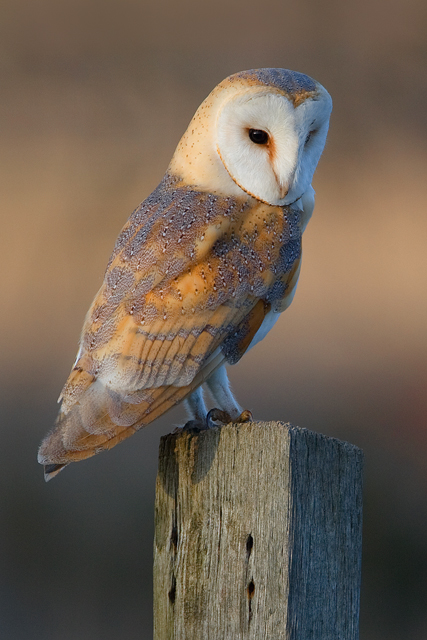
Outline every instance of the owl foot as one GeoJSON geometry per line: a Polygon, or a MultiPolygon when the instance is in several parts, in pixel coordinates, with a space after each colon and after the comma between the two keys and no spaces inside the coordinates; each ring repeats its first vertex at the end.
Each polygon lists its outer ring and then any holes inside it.
{"type": "Polygon", "coordinates": [[[207,413],[206,420],[207,427],[208,429],[212,428],[233,422],[231,417],[228,413],[217,408],[213,408],[207,413]]]}
{"type": "Polygon", "coordinates": [[[243,423],[253,421],[252,413],[248,410],[244,410],[237,418],[233,419],[228,412],[216,408],[212,408],[207,414],[205,420],[197,419],[188,420],[183,427],[177,427],[174,432],[175,433],[182,431],[192,432],[195,433],[213,428],[219,426],[231,423],[243,423]]]}
{"type": "Polygon", "coordinates": [[[225,424],[234,423],[240,423],[249,422],[253,421],[252,413],[248,410],[244,410],[237,418],[233,419],[228,412],[215,408],[208,412],[206,419],[207,428],[211,428],[225,424]]]}
{"type": "Polygon", "coordinates": [[[194,419],[186,422],[184,426],[181,428],[178,427],[173,433],[177,433],[181,431],[184,431],[192,433],[197,433],[201,431],[209,429],[207,421],[203,420],[194,419]]]}
{"type": "Polygon", "coordinates": [[[234,422],[239,423],[252,422],[253,420],[253,416],[250,410],[244,410],[240,415],[234,422]]]}

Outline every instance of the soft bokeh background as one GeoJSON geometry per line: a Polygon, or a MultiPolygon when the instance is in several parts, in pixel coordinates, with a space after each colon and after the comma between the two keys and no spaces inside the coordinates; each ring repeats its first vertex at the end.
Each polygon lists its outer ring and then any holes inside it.
{"type": "Polygon", "coordinates": [[[131,211],[159,182],[178,141],[199,103],[222,78],[241,69],[269,66],[296,69],[321,80],[333,96],[334,108],[329,141],[316,176],[317,206],[305,236],[302,276],[294,303],[270,335],[230,372],[240,402],[258,418],[284,420],[353,442],[365,450],[365,524],[361,630],[362,640],[424,640],[427,636],[427,495],[426,182],[427,151],[426,6],[424,0],[288,0],[147,1],[141,0],[1,0],[0,5],[0,97],[2,214],[1,253],[1,420],[0,635],[9,639],[151,639],[151,578],[154,488],[159,437],[184,418],[180,408],[108,453],[71,467],[47,486],[35,458],[38,443],[55,419],[57,397],[73,361],[84,315],[98,286],[116,237],[131,211]]]}

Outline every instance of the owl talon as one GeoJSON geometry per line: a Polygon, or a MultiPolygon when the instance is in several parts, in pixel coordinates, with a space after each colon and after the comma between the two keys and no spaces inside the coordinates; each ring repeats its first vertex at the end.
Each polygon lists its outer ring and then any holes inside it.
{"type": "Polygon", "coordinates": [[[209,429],[226,424],[233,422],[232,418],[228,413],[217,408],[212,408],[208,413],[206,417],[206,422],[208,430],[209,429]]]}
{"type": "Polygon", "coordinates": [[[252,413],[248,410],[243,411],[238,418],[234,419],[230,416],[230,414],[217,408],[214,408],[207,413],[206,420],[207,428],[209,429],[214,427],[231,423],[244,423],[253,421],[252,413]]]}
{"type": "Polygon", "coordinates": [[[239,423],[253,422],[253,416],[250,410],[244,410],[241,414],[234,422],[239,423]]]}

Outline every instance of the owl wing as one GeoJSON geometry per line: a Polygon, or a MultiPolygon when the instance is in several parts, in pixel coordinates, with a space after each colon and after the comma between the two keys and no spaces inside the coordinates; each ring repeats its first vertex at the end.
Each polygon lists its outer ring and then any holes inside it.
{"type": "Polygon", "coordinates": [[[42,443],[38,459],[54,471],[69,462],[82,459],[113,446],[159,416],[186,397],[226,361],[236,363],[248,346],[270,308],[286,295],[300,259],[298,225],[280,209],[197,192],[166,181],[134,212],[119,237],[106,271],[104,282],[86,316],[78,358],[61,395],[62,405],[55,428],[42,443]],[[282,250],[284,238],[289,246],[285,256],[282,250]]]}

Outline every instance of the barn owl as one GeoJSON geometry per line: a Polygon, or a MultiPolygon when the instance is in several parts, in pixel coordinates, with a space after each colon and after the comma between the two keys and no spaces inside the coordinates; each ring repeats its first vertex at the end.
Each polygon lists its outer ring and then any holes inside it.
{"type": "Polygon", "coordinates": [[[244,421],[252,416],[233,399],[224,365],[236,363],[246,351],[262,339],[293,299],[300,269],[302,234],[313,211],[314,195],[311,180],[325,144],[332,102],[328,93],[319,83],[304,74],[282,69],[258,69],[238,73],[223,80],[200,105],[178,145],[164,178],[150,196],[134,211],[118,237],[100,289],[86,316],[76,361],[60,397],[61,406],[56,425],[40,446],[38,461],[43,464],[47,481],[71,462],[82,460],[112,447],[184,400],[191,419],[208,428],[216,420],[244,421]],[[214,410],[208,413],[201,386],[207,386],[214,402],[214,410]]]}

